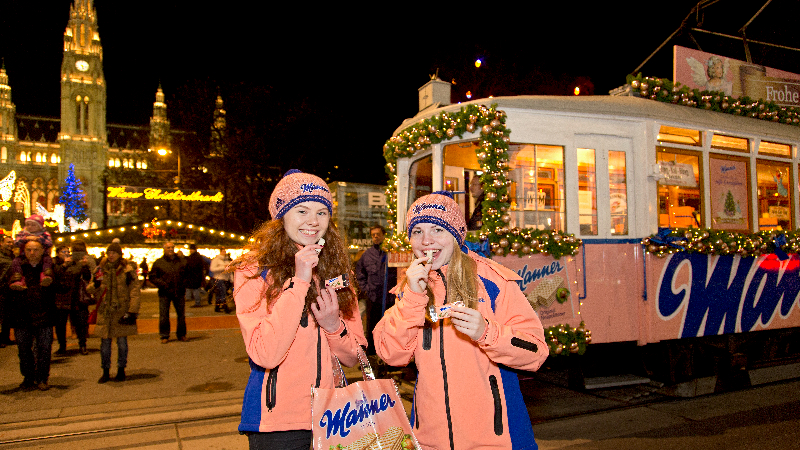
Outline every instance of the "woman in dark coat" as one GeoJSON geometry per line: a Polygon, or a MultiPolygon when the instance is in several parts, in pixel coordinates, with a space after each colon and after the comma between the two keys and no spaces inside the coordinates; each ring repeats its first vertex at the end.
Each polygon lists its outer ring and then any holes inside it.
{"type": "Polygon", "coordinates": [[[74,328],[79,340],[80,353],[87,356],[88,352],[86,345],[88,334],[88,306],[93,303],[92,296],[88,294],[86,289],[95,269],[95,260],[87,255],[85,242],[81,241],[74,241],[71,246],[72,254],[70,254],[70,247],[65,245],[56,246],[56,256],[54,260],[55,288],[55,298],[57,310],[56,319],[56,333],[59,345],[56,354],[62,355],[66,354],[67,329],[66,324],[68,319],[74,328]]]}
{"type": "Polygon", "coordinates": [[[119,244],[113,243],[107,249],[105,258],[101,261],[95,273],[95,294],[98,299],[98,307],[97,323],[94,334],[101,338],[101,366],[104,373],[97,383],[104,383],[110,380],[111,350],[111,339],[116,337],[118,352],[118,370],[115,381],[124,381],[128,353],[127,336],[138,334],[136,320],[140,305],[140,284],[138,279],[136,265],[122,258],[122,251],[119,244]]]}

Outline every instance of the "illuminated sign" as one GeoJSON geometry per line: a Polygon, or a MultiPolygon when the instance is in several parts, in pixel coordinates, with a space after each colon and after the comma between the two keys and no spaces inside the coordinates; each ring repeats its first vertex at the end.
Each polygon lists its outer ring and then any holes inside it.
{"type": "Polygon", "coordinates": [[[224,196],[221,192],[209,191],[202,191],[198,190],[187,193],[180,189],[167,189],[143,187],[119,186],[109,186],[107,189],[106,197],[130,200],[155,200],[178,201],[217,202],[221,202],[224,196]]]}

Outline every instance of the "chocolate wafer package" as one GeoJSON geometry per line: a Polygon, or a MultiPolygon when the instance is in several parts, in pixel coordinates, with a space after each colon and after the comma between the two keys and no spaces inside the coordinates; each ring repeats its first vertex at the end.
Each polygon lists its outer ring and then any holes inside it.
{"type": "Polygon", "coordinates": [[[430,306],[429,311],[430,318],[434,322],[450,317],[452,307],[457,306],[465,306],[465,303],[462,301],[455,301],[455,302],[442,305],[443,306],[430,306]]]}

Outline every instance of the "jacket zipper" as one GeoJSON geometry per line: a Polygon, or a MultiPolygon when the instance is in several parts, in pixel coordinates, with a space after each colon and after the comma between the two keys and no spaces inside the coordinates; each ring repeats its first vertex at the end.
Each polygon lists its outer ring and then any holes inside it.
{"type": "Polygon", "coordinates": [[[490,385],[494,403],[494,431],[497,436],[501,436],[503,433],[502,410],[502,402],[500,396],[498,383],[495,375],[491,375],[489,378],[490,385]]]}
{"type": "Polygon", "coordinates": [[[321,338],[320,327],[317,325],[317,374],[315,386],[316,388],[320,388],[321,378],[321,338]]]}
{"type": "MultiPolygon", "coordinates": [[[[448,428],[449,440],[451,450],[455,450],[454,443],[452,419],[450,410],[449,397],[449,391],[445,358],[443,337],[444,339],[444,326],[440,322],[439,326],[440,332],[440,357],[442,369],[443,379],[444,395],[448,428]]],[[[440,269],[435,270],[439,275],[445,287],[445,303],[447,298],[447,284],[444,276],[440,269]]]]}
{"type": "Polygon", "coordinates": [[[276,391],[277,375],[279,366],[274,367],[276,368],[271,369],[267,379],[266,390],[266,405],[269,412],[275,407],[276,401],[276,391]]]}

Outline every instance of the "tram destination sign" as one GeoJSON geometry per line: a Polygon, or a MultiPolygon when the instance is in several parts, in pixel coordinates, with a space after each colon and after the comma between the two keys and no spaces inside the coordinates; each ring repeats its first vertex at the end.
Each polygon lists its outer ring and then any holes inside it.
{"type": "Polygon", "coordinates": [[[222,202],[224,196],[222,192],[214,191],[175,189],[169,189],[149,187],[123,186],[108,186],[106,192],[106,197],[110,199],[141,200],[183,201],[188,202],[208,202],[217,203],[222,202]]]}

